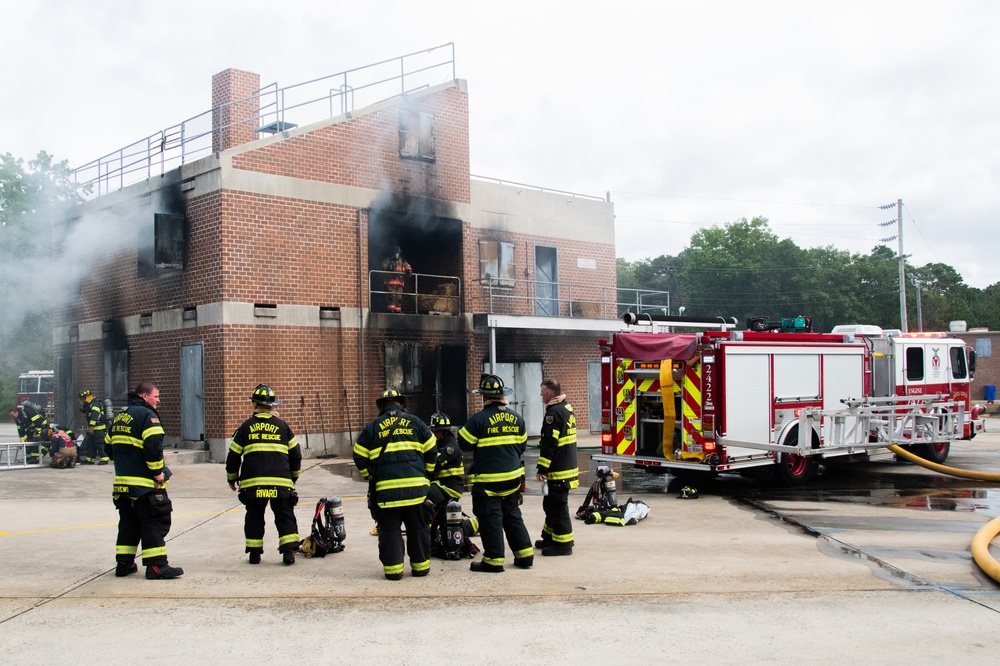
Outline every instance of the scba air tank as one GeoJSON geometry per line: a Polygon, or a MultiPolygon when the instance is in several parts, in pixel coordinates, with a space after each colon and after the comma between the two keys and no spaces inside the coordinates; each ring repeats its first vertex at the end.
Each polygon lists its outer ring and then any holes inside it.
{"type": "Polygon", "coordinates": [[[447,559],[459,559],[461,547],[463,542],[463,518],[461,505],[456,500],[452,500],[447,503],[445,510],[446,516],[446,534],[445,553],[447,559]]]}
{"type": "Polygon", "coordinates": [[[333,552],[338,552],[344,549],[344,542],[346,538],[346,532],[344,516],[344,508],[341,499],[337,497],[332,497],[328,499],[331,518],[331,529],[330,529],[333,552]]]}

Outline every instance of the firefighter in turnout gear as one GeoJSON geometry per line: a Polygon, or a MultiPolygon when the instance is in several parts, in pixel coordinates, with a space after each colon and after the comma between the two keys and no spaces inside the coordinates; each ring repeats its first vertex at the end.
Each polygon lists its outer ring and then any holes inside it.
{"type": "Polygon", "coordinates": [[[578,487],[576,419],[572,407],[566,400],[559,383],[552,379],[547,379],[540,384],[540,395],[546,407],[539,444],[540,449],[537,467],[537,479],[545,484],[548,493],[543,495],[543,506],[545,517],[541,539],[535,542],[535,547],[540,548],[543,556],[571,555],[574,544],[572,524],[568,506],[568,495],[570,490],[578,487]]]}
{"type": "Polygon", "coordinates": [[[49,423],[45,417],[43,408],[38,404],[28,400],[25,400],[20,407],[23,414],[26,425],[22,441],[37,441],[41,439],[44,431],[49,427],[49,423]]]}
{"type": "Polygon", "coordinates": [[[384,286],[388,294],[388,300],[387,311],[393,313],[402,313],[402,294],[405,287],[406,275],[410,274],[412,269],[410,265],[401,255],[401,250],[399,246],[394,246],[390,257],[386,258],[383,263],[383,271],[389,272],[384,281],[384,286]]]}
{"type": "Polygon", "coordinates": [[[81,464],[91,464],[106,465],[110,459],[104,454],[103,447],[108,421],[101,402],[96,400],[90,390],[82,390],[79,395],[81,402],[80,412],[84,414],[87,422],[85,435],[81,447],[81,464]]]}
{"type": "Polygon", "coordinates": [[[105,450],[114,462],[113,500],[120,516],[116,549],[116,576],[123,577],[137,571],[135,557],[141,540],[142,558],[146,579],[172,579],[183,575],[183,569],[169,565],[164,540],[170,529],[172,505],[165,488],[172,474],[164,464],[163,453],[164,430],[156,409],[159,404],[159,389],[149,382],[141,382],[129,396],[126,408],[117,414],[106,436],[105,450]]]}
{"type": "MultiPolygon", "coordinates": [[[[440,556],[439,550],[444,549],[446,540],[446,508],[450,501],[460,502],[464,490],[465,476],[463,454],[454,435],[450,418],[447,414],[441,412],[431,415],[430,427],[436,439],[437,453],[437,460],[428,496],[431,506],[429,521],[431,526],[432,555],[440,556]]],[[[468,530],[473,536],[478,530],[478,521],[470,521],[468,530]]]]}
{"type": "Polygon", "coordinates": [[[463,450],[474,452],[470,478],[472,489],[473,512],[479,522],[479,529],[484,551],[482,562],[471,562],[470,569],[475,572],[502,572],[505,557],[504,540],[505,534],[514,556],[514,565],[521,568],[530,568],[533,564],[532,544],[520,511],[521,489],[525,474],[522,459],[527,439],[526,428],[523,418],[509,407],[505,397],[513,391],[505,387],[501,378],[495,375],[483,375],[477,392],[483,396],[484,409],[471,417],[459,432],[459,444],[463,450]]]}
{"type": "MultiPolygon", "coordinates": [[[[16,424],[20,441],[25,442],[40,442],[44,440],[43,435],[50,425],[42,412],[42,407],[26,399],[19,407],[12,408],[11,414],[16,424]]],[[[25,450],[27,464],[39,464],[48,451],[47,443],[26,446],[25,450]]]]}
{"type": "Polygon", "coordinates": [[[385,577],[390,580],[401,580],[404,569],[404,543],[400,525],[406,528],[406,548],[413,576],[426,576],[430,570],[430,531],[424,506],[437,460],[435,439],[429,428],[417,417],[405,411],[405,397],[393,388],[387,388],[376,401],[380,414],[360,432],[353,450],[353,459],[360,473],[369,483],[369,508],[378,524],[379,557],[385,577]]]}
{"type": "Polygon", "coordinates": [[[31,428],[30,421],[23,411],[23,407],[17,406],[10,408],[9,413],[11,420],[15,424],[19,441],[23,442],[27,441],[29,433],[31,428]]]}
{"type": "Polygon", "coordinates": [[[294,510],[298,498],[293,489],[300,473],[302,453],[295,436],[288,424],[279,418],[274,408],[281,404],[272,388],[260,383],[249,397],[254,406],[254,413],[233,434],[226,462],[226,475],[230,488],[235,491],[239,488],[239,500],[246,506],[245,525],[245,550],[250,564],[260,564],[263,548],[266,507],[270,504],[278,537],[278,549],[286,566],[294,564],[299,538],[294,510]]]}
{"type": "Polygon", "coordinates": [[[48,452],[50,456],[49,467],[60,469],[75,467],[77,460],[77,448],[70,435],[53,424],[43,434],[43,438],[48,441],[48,452]]]}

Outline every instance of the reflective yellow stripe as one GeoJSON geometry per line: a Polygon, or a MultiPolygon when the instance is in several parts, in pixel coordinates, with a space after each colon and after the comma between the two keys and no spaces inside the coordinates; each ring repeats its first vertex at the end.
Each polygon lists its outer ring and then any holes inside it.
{"type": "Polygon", "coordinates": [[[241,481],[241,487],[246,488],[263,485],[268,486],[273,486],[290,488],[294,488],[294,485],[290,479],[281,477],[255,477],[241,481]]]}
{"type": "Polygon", "coordinates": [[[405,478],[376,481],[376,491],[405,488],[429,486],[430,481],[425,477],[410,477],[405,478]]]}
{"type": "Polygon", "coordinates": [[[116,554],[127,555],[135,555],[137,551],[137,546],[123,545],[116,545],[116,554]]]}
{"type": "Polygon", "coordinates": [[[525,443],[527,440],[527,435],[509,435],[507,436],[491,437],[478,440],[477,447],[483,447],[509,445],[517,445],[525,443]]]}
{"type": "Polygon", "coordinates": [[[546,475],[548,480],[563,480],[575,478],[579,476],[578,468],[573,468],[573,469],[550,472],[546,475]]]}
{"type": "Polygon", "coordinates": [[[144,560],[149,559],[156,557],[166,556],[166,546],[150,548],[143,547],[142,553],[142,557],[144,560]]]}
{"type": "Polygon", "coordinates": [[[164,465],[163,459],[158,461],[153,461],[151,462],[147,461],[147,468],[152,471],[157,472],[163,469],[164,465]]]}
{"type": "Polygon", "coordinates": [[[164,435],[165,433],[164,429],[160,425],[155,425],[150,427],[143,431],[142,436],[143,440],[147,439],[152,436],[157,435],[164,435]]]}
{"type": "Polygon", "coordinates": [[[293,533],[291,534],[283,535],[279,537],[279,545],[285,545],[289,543],[299,543],[299,537],[297,533],[293,533]]]}
{"type": "Polygon", "coordinates": [[[122,476],[116,476],[114,479],[114,485],[129,485],[134,486],[154,488],[155,486],[153,479],[144,477],[122,476]]]}
{"type": "Polygon", "coordinates": [[[246,454],[258,452],[275,452],[287,455],[289,450],[288,446],[282,444],[270,443],[252,443],[243,448],[243,453],[246,454]]]}
{"type": "Polygon", "coordinates": [[[505,472],[474,474],[469,477],[473,483],[486,483],[507,481],[517,479],[524,475],[523,467],[515,470],[505,472]]]}

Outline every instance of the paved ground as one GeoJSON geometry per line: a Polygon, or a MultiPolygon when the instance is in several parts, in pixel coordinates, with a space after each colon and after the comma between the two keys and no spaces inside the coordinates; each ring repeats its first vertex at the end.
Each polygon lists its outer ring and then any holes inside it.
{"type": "MultiPolygon", "coordinates": [[[[482,575],[469,572],[467,562],[433,561],[430,577],[384,581],[364,499],[365,485],[354,478],[347,460],[308,460],[300,480],[298,518],[304,536],[317,497],[336,494],[345,502],[348,539],[345,552],[281,566],[273,526],[269,525],[264,563],[254,568],[244,561],[241,511],[219,464],[177,465],[170,489],[175,509],[168,549],[171,562],[188,572],[174,581],[146,581],[140,574],[119,580],[112,574],[117,515],[110,501],[111,467],[0,471],[0,642],[6,663],[55,665],[124,661],[163,664],[314,663],[470,663],[483,664],[600,662],[610,664],[667,663],[695,660],[728,663],[830,662],[928,663],[951,659],[994,664],[999,643],[998,586],[976,574],[968,556],[941,561],[939,570],[895,577],[857,549],[837,547],[837,540],[860,540],[854,534],[817,538],[765,511],[717,495],[686,502],[655,489],[641,496],[651,507],[649,519],[633,527],[576,524],[577,551],[569,558],[536,558],[534,569],[482,575]],[[945,577],[976,588],[976,597],[960,595],[934,581],[945,577]]],[[[537,536],[543,519],[537,487],[531,487],[523,508],[528,529],[537,536]]],[[[970,460],[990,463],[981,450],[1000,450],[1000,437],[988,432],[968,448],[970,460]]],[[[953,551],[992,516],[969,512],[968,533],[944,535],[953,551]]],[[[810,513],[808,505],[793,506],[800,516],[810,513]]],[[[943,537],[931,527],[927,539],[943,537]]],[[[570,502],[583,500],[580,489],[570,502]]]]}

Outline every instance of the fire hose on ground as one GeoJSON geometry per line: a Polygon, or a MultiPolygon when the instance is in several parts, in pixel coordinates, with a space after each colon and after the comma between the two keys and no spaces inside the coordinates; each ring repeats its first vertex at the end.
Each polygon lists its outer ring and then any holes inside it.
{"type": "MultiPolygon", "coordinates": [[[[973,539],[971,549],[974,560],[979,567],[995,581],[1000,582],[1000,563],[989,552],[989,547],[992,541],[1000,532],[1000,516],[990,521],[978,531],[973,539]]],[[[982,472],[961,469],[943,465],[926,460],[896,445],[886,447],[898,456],[923,467],[944,474],[963,478],[996,482],[1000,482],[1000,473],[982,472]]]]}

